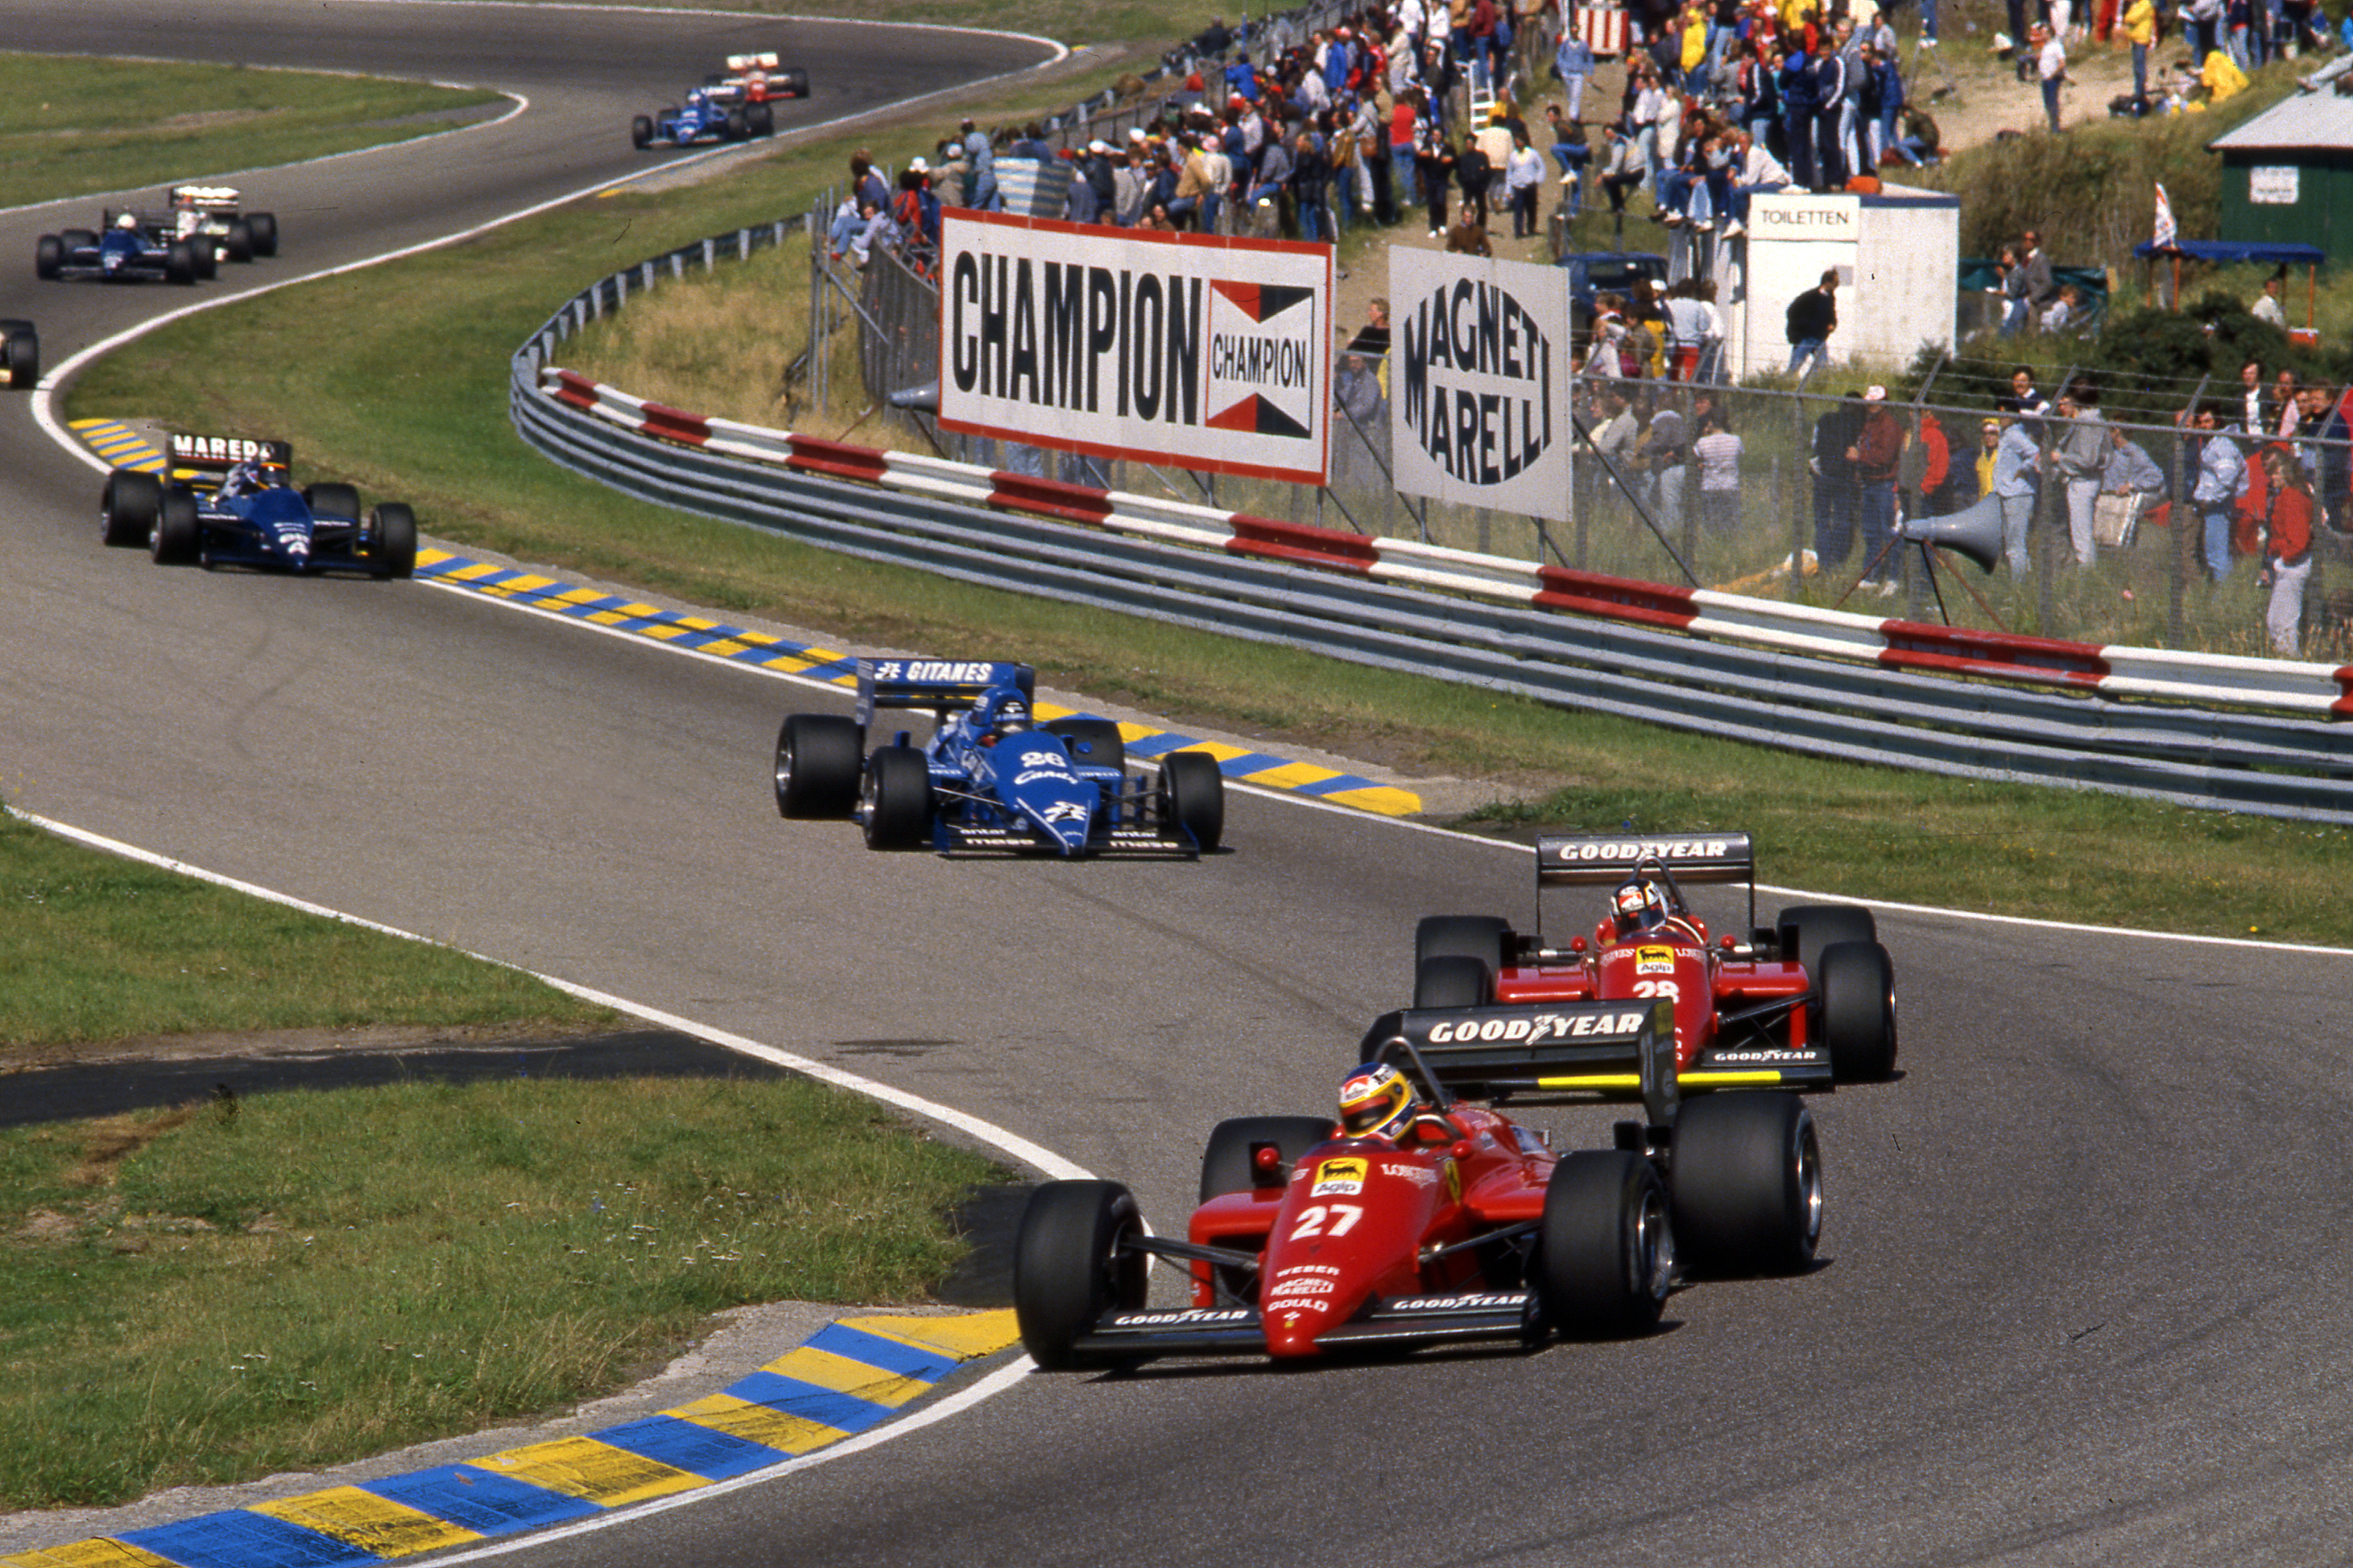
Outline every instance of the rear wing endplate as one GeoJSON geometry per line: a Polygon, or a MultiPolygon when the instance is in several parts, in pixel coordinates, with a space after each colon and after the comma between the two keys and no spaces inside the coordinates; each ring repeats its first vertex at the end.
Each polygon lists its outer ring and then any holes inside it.
{"type": "Polygon", "coordinates": [[[1388,1059],[1412,1068],[1430,1089],[1467,1098],[1493,1100],[1513,1093],[1587,1094],[1612,1100],[1641,1100],[1651,1125],[1669,1125],[1679,1099],[1672,1001],[1659,999],[1398,1010],[1377,1020],[1362,1043],[1362,1060],[1388,1059]]]}
{"type": "Polygon", "coordinates": [[[878,710],[921,708],[941,710],[969,708],[992,688],[1013,685],[1034,705],[1035,670],[1020,663],[893,658],[858,660],[858,722],[870,727],[878,710]]]}

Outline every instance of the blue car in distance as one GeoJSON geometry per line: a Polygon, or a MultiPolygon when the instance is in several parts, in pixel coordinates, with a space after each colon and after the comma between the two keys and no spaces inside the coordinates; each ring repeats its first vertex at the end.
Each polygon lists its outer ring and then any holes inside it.
{"type": "Polygon", "coordinates": [[[169,438],[167,466],[163,475],[118,467],[110,473],[101,494],[101,534],[110,548],[146,544],[156,564],[235,565],[311,574],[343,571],[389,579],[412,575],[417,557],[417,528],[412,510],[403,503],[385,502],[363,513],[358,492],[349,485],[322,482],[297,489],[290,481],[290,446],[281,441],[175,434],[169,438]]]}
{"type": "Polygon", "coordinates": [[[1035,670],[1018,663],[915,659],[860,659],[856,717],[796,713],[784,721],[775,752],[775,790],[779,814],[788,818],[860,818],[871,849],[934,848],[942,852],[1008,851],[1077,856],[1115,851],[1194,856],[1215,851],[1222,841],[1223,774],[1207,753],[1177,752],[1160,758],[1157,775],[1128,774],[1120,729],[1109,720],[1070,718],[1033,724],[1035,670]],[[920,707],[934,711],[936,731],[922,746],[903,729],[866,752],[867,740],[879,714],[920,707]]]}
{"type": "Polygon", "coordinates": [[[751,101],[744,87],[723,79],[688,91],[683,104],[632,118],[631,144],[641,151],[661,142],[683,148],[702,141],[737,142],[774,133],[774,111],[767,100],[751,101]]]}
{"type": "Polygon", "coordinates": [[[104,234],[78,229],[40,236],[37,241],[36,269],[38,279],[118,281],[160,280],[186,286],[216,274],[215,247],[166,234],[142,223],[136,214],[109,212],[104,234]]]}

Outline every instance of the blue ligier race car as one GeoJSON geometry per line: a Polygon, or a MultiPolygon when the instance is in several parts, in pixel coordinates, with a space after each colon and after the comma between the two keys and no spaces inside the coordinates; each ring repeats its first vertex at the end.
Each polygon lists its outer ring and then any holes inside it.
{"type": "Polygon", "coordinates": [[[110,473],[101,495],[101,535],[107,546],[147,545],[157,564],[237,565],[308,574],[347,571],[384,578],[411,576],[417,556],[417,527],[409,506],[385,502],[363,513],[358,492],[348,484],[321,483],[296,489],[290,479],[290,447],[284,442],[232,437],[171,436],[166,472],[161,476],[120,467],[110,473]]]}
{"type": "Polygon", "coordinates": [[[1160,758],[1157,775],[1128,774],[1118,725],[1104,720],[1071,718],[1033,725],[1034,670],[1017,662],[860,659],[856,717],[797,713],[784,721],[775,752],[775,789],[779,814],[789,818],[860,818],[870,848],[1027,852],[1079,856],[1111,851],[1193,856],[1217,850],[1223,834],[1223,777],[1211,756],[1177,752],[1160,758]],[[921,707],[934,711],[937,730],[923,746],[903,730],[865,752],[878,713],[921,707]]]}
{"type": "Polygon", "coordinates": [[[682,148],[702,141],[738,142],[772,135],[775,128],[774,110],[765,97],[754,101],[746,87],[728,79],[716,78],[710,83],[689,91],[682,105],[632,118],[631,144],[641,151],[661,141],[682,148]]]}

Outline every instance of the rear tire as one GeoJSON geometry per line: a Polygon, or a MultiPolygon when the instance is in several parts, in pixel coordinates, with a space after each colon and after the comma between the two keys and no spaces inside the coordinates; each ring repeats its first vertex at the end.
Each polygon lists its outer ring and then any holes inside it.
{"type": "Polygon", "coordinates": [[[749,128],[745,111],[739,107],[727,110],[723,120],[723,134],[725,140],[732,142],[739,142],[748,139],[749,128]]]}
{"type": "Polygon", "coordinates": [[[1412,1005],[1415,1009],[1448,1009],[1485,1006],[1494,1003],[1493,970],[1478,959],[1461,955],[1441,955],[1422,960],[1416,969],[1412,1005]]]}
{"type": "Polygon", "coordinates": [[[1433,958],[1463,958],[1477,961],[1486,969],[1485,994],[1492,1001],[1494,973],[1510,959],[1514,936],[1507,921],[1499,917],[1478,915],[1446,915],[1425,917],[1418,922],[1415,941],[1416,988],[1419,993],[1423,967],[1433,958]]]}
{"type": "Polygon", "coordinates": [[[1823,949],[1812,976],[1820,998],[1819,1016],[1822,1041],[1830,1052],[1835,1081],[1844,1083],[1884,1080],[1894,1072],[1897,1048],[1897,1011],[1892,960],[1885,949],[1874,942],[1845,942],[1823,949]]]}
{"type": "Polygon", "coordinates": [[[168,282],[177,285],[189,286],[197,280],[197,264],[195,247],[186,241],[173,241],[166,249],[165,277],[168,282]]]}
{"type": "Polygon", "coordinates": [[[408,578],[414,574],[417,548],[417,527],[412,510],[406,503],[381,503],[368,515],[367,529],[370,543],[370,570],[379,579],[408,578]]]}
{"type": "Polygon", "coordinates": [[[362,516],[360,495],[353,486],[337,483],[321,483],[304,487],[301,493],[314,518],[358,522],[362,516]]]}
{"type": "Polygon", "coordinates": [[[633,118],[631,122],[630,136],[632,146],[641,151],[650,147],[654,133],[653,123],[649,116],[639,115],[633,118]]]}
{"type": "Polygon", "coordinates": [[[910,747],[892,746],[877,749],[869,760],[863,781],[864,834],[867,846],[873,850],[900,850],[922,847],[931,839],[933,806],[929,768],[924,753],[910,747]]]}
{"type": "Polygon", "coordinates": [[[111,472],[101,494],[101,533],[103,544],[111,548],[125,548],[149,543],[155,531],[164,489],[161,481],[153,474],[118,468],[111,472]]]}
{"type": "Polygon", "coordinates": [[[1124,772],[1124,742],[1117,723],[1105,720],[1072,718],[1050,721],[1039,729],[1062,740],[1072,762],[1124,772]]]}
{"type": "Polygon", "coordinates": [[[779,816],[788,818],[841,818],[850,816],[859,803],[864,733],[856,721],[840,715],[795,714],[783,721],[776,748],[774,779],[779,816]]]}
{"type": "Polygon", "coordinates": [[[58,277],[65,262],[66,250],[60,236],[44,235],[37,240],[36,265],[37,279],[53,279],[58,277]]]}
{"type": "Polygon", "coordinates": [[[1575,1152],[1560,1160],[1547,1184],[1537,1265],[1538,1285],[1546,1321],[1567,1338],[1624,1338],[1653,1330],[1674,1275],[1677,1237],[1666,1194],[1651,1163],[1634,1153],[1614,1150],[1575,1152]]]}
{"type": "Polygon", "coordinates": [[[1087,1363],[1071,1347],[1107,1310],[1143,1308],[1146,1299],[1148,1258],[1141,1252],[1121,1252],[1122,1243],[1140,1237],[1145,1227],[1134,1199],[1124,1186],[1103,1181],[1056,1181],[1039,1185],[1027,1205],[1017,1235],[1012,1279],[1017,1324],[1025,1349],[1043,1371],[1069,1371],[1087,1363]]]}
{"type": "Polygon", "coordinates": [[[1822,951],[1832,944],[1848,942],[1876,942],[1875,920],[1869,909],[1859,906],[1817,905],[1788,907],[1780,911],[1777,924],[1782,960],[1798,962],[1812,977],[1822,951]]]}
{"type": "Polygon", "coordinates": [[[261,258],[273,258],[278,254],[279,237],[274,215],[265,212],[247,213],[243,220],[248,229],[253,257],[261,258]]]}
{"type": "Polygon", "coordinates": [[[775,129],[773,109],[766,102],[748,106],[746,112],[747,122],[752,134],[760,137],[773,136],[775,129]]]}
{"type": "Polygon", "coordinates": [[[1719,1093],[1687,1101],[1678,1110],[1672,1132],[1672,1215],[1684,1261],[1697,1270],[1715,1275],[1796,1275],[1810,1266],[1818,1247],[1824,1203],[1818,1142],[1810,1110],[1793,1094],[1760,1091],[1719,1093]]]}
{"type": "Polygon", "coordinates": [[[8,332],[5,340],[5,352],[9,387],[14,390],[30,390],[39,380],[41,357],[38,337],[27,327],[8,332]]]}
{"type": "Polygon", "coordinates": [[[199,550],[199,532],[197,509],[195,498],[184,490],[169,489],[162,492],[149,542],[152,560],[158,565],[185,564],[196,561],[199,550]]]}
{"type": "Polygon", "coordinates": [[[248,220],[240,218],[228,224],[221,243],[221,248],[226,254],[226,259],[232,263],[250,264],[256,254],[248,220]]]}
{"type": "Polygon", "coordinates": [[[1188,838],[1200,854],[1210,854],[1221,845],[1224,816],[1224,778],[1215,761],[1205,753],[1177,752],[1162,758],[1156,795],[1163,837],[1181,843],[1188,838]]]}
{"type": "Polygon", "coordinates": [[[1227,1119],[1217,1124],[1205,1149],[1200,1173],[1199,1201],[1204,1203],[1222,1195],[1249,1190],[1255,1184],[1250,1160],[1250,1146],[1255,1143],[1275,1143],[1281,1151],[1286,1173],[1306,1151],[1335,1136],[1335,1123],[1328,1119],[1303,1116],[1264,1116],[1227,1119]]]}

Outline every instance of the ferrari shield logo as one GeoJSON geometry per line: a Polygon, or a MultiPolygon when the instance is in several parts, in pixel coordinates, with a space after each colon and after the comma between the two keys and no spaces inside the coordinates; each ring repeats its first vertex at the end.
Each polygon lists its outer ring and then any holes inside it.
{"type": "Polygon", "coordinates": [[[1451,1202],[1460,1204],[1463,1195],[1458,1163],[1451,1158],[1442,1163],[1443,1176],[1451,1202]]]}

